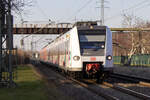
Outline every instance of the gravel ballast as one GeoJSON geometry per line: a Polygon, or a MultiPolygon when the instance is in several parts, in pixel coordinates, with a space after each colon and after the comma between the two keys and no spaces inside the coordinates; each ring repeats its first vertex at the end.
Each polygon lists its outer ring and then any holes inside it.
{"type": "MultiPolygon", "coordinates": [[[[97,95],[88,90],[77,84],[67,79],[61,75],[53,71],[49,68],[41,65],[36,68],[37,69],[40,71],[40,74],[43,74],[47,76],[48,86],[48,91],[51,96],[51,98],[55,98],[55,100],[105,100],[104,98],[97,95]]],[[[119,66],[115,66],[114,68],[114,72],[122,74],[125,74],[135,76],[147,78],[149,77],[144,77],[150,74],[150,68],[128,67],[119,66]],[[142,74],[143,72],[144,74],[144,75],[142,74]]],[[[120,99],[121,100],[127,100],[127,97],[130,100],[139,100],[139,99],[127,94],[117,91],[113,89],[104,87],[100,85],[99,88],[97,86],[93,85],[90,86],[94,88],[95,88],[96,91],[100,91],[105,93],[116,97],[120,99]]],[[[145,87],[141,87],[137,89],[136,90],[139,92],[149,95],[150,94],[146,94],[148,93],[143,92],[145,87]],[[144,89],[141,89],[142,88],[144,89]]],[[[134,88],[138,88],[137,87],[131,86],[127,87],[127,88],[135,90],[134,88]]],[[[149,89],[147,89],[147,92],[149,92],[149,89]]]]}
{"type": "Polygon", "coordinates": [[[69,80],[64,77],[53,71],[49,68],[44,66],[41,66],[36,68],[36,70],[40,70],[38,71],[40,74],[44,74],[46,75],[48,79],[45,79],[49,82],[47,83],[48,87],[48,92],[50,93],[51,97],[54,97],[55,99],[56,100],[105,100],[105,99],[91,92],[79,85],[69,80]],[[54,92],[53,90],[55,90],[55,94],[54,92]]]}
{"type": "Polygon", "coordinates": [[[122,74],[129,75],[137,77],[145,78],[150,79],[150,67],[139,67],[125,66],[114,65],[114,73],[118,73],[122,74]]]}
{"type": "MultiPolygon", "coordinates": [[[[116,73],[128,75],[142,78],[150,79],[150,67],[138,67],[126,66],[122,66],[114,65],[114,73],[116,73]]],[[[143,86],[138,84],[137,82],[136,84],[130,83],[122,83],[122,87],[123,86],[134,91],[145,94],[146,95],[150,96],[150,87],[143,86]]]]}

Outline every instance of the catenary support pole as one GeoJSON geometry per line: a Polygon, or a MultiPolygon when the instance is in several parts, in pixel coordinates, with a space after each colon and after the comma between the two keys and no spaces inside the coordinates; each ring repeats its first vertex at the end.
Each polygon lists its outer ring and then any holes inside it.
{"type": "Polygon", "coordinates": [[[0,83],[2,79],[2,0],[0,0],[0,83]]]}
{"type": "Polygon", "coordinates": [[[101,25],[104,25],[104,0],[101,0],[101,25]]]}
{"type": "Polygon", "coordinates": [[[8,34],[7,32],[8,36],[8,42],[7,40],[8,44],[8,48],[7,46],[9,53],[9,81],[10,79],[9,83],[10,81],[10,86],[14,85],[13,84],[13,70],[12,66],[13,68],[12,63],[12,57],[13,43],[13,36],[12,32],[13,26],[13,18],[11,14],[11,0],[8,0],[8,10],[7,21],[8,27],[7,25],[8,29],[8,34]]]}

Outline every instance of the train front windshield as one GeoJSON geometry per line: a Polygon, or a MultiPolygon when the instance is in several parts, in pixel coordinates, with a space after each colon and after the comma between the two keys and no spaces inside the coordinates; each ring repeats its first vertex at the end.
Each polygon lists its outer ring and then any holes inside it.
{"type": "Polygon", "coordinates": [[[105,30],[81,30],[83,31],[78,31],[79,33],[80,49],[82,57],[83,56],[104,56],[105,42],[106,34],[105,30]]]}

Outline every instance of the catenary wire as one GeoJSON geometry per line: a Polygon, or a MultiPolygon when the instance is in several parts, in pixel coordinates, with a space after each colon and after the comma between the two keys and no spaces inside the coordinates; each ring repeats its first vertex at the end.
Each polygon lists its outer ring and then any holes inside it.
{"type": "Polygon", "coordinates": [[[75,10],[77,11],[68,18],[67,19],[67,20],[71,20],[73,16],[77,15],[78,14],[90,4],[93,0],[88,0],[84,5],[77,10],[75,10]]]}
{"type": "MultiPolygon", "coordinates": [[[[132,9],[132,10],[135,9],[136,10],[136,9],[139,9],[139,7],[138,6],[141,6],[144,7],[145,5],[142,5],[146,3],[149,2],[148,0],[145,0],[141,2],[136,4],[128,8],[121,10],[119,12],[112,16],[105,19],[105,21],[111,20],[111,19],[115,18],[120,15],[120,13],[123,11],[125,12],[129,12],[132,9]],[[138,8],[137,8],[138,7],[138,8]],[[135,9],[136,8],[136,9],[135,9]]],[[[147,4],[146,4],[147,5],[147,4]]]]}

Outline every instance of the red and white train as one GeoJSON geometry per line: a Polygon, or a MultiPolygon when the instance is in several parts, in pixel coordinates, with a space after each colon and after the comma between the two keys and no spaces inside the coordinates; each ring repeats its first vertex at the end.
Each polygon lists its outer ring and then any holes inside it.
{"type": "Polygon", "coordinates": [[[82,76],[93,76],[97,73],[100,73],[99,76],[100,77],[104,76],[108,74],[113,71],[113,67],[112,48],[112,33],[108,27],[106,26],[99,26],[95,25],[97,26],[76,26],[74,27],[69,31],[59,36],[48,45],[40,51],[40,60],[43,62],[48,63],[52,63],[58,65],[57,67],[66,72],[66,73],[70,73],[74,75],[78,74],[77,73],[82,76]]]}

